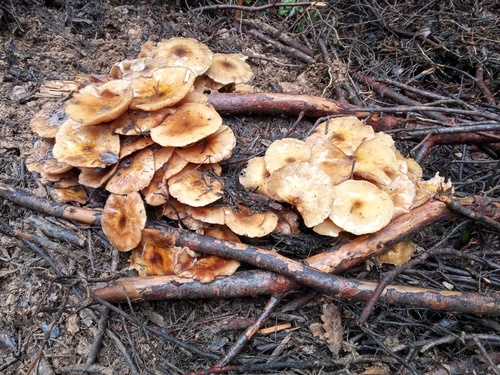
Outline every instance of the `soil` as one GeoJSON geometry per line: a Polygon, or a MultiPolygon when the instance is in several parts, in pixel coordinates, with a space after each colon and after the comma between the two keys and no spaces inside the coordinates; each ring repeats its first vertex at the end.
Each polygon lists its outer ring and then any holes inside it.
{"type": "MultiPolygon", "coordinates": [[[[155,42],[177,36],[196,38],[216,52],[245,54],[256,76],[252,82],[257,91],[314,95],[362,106],[392,107],[399,104],[355,80],[356,72],[377,79],[393,79],[450,99],[446,106],[500,115],[500,6],[494,1],[404,2],[383,6],[375,2],[326,2],[324,7],[271,8],[243,13],[228,8],[195,10],[189,7],[215,5],[210,2],[186,5],[183,1],[18,1],[0,3],[0,182],[29,191],[34,196],[51,199],[45,187],[25,167],[37,138],[29,127],[30,120],[44,104],[55,100],[38,95],[41,85],[48,80],[72,80],[80,74],[106,74],[114,63],[136,56],[147,40],[155,42]],[[279,30],[271,39],[286,35],[313,52],[308,63],[296,57],[290,46],[284,51],[249,31],[266,31],[243,22],[256,19],[279,30]]],[[[95,288],[111,278],[136,275],[128,267],[128,256],[112,250],[99,228],[49,217],[0,198],[0,374],[100,373],[105,374],[178,374],[210,368],[240,337],[244,329],[226,329],[229,322],[247,323],[261,314],[268,297],[163,301],[118,304],[118,308],[134,318],[135,322],[86,299],[74,286],[78,283],[95,288]],[[74,241],[41,233],[37,220],[42,220],[74,236],[74,241]],[[153,334],[143,327],[153,322],[178,343],[153,334]],[[199,348],[199,352],[181,346],[181,342],[199,348]]],[[[356,323],[365,304],[321,295],[292,311],[283,312],[286,304],[302,296],[302,290],[285,295],[265,326],[290,323],[291,328],[272,334],[256,334],[232,363],[248,365],[245,373],[350,374],[421,374],[468,373],[498,374],[500,358],[499,318],[378,304],[365,326],[356,323]],[[320,323],[339,335],[334,351],[324,337],[312,334],[320,323]],[[338,308],[338,318],[332,319],[326,309],[338,308]]],[[[481,261],[467,257],[437,256],[400,274],[394,283],[466,292],[499,293],[499,235],[475,220],[462,219],[425,229],[411,239],[419,245],[418,253],[437,247],[450,247],[478,257],[481,261]]],[[[498,144],[475,145],[455,143],[432,147],[421,160],[425,178],[438,172],[453,181],[458,195],[481,195],[499,199],[498,144]]],[[[284,137],[297,119],[286,116],[228,116],[224,121],[234,128],[239,143],[232,160],[242,160],[263,151],[273,140],[284,137]]],[[[297,237],[273,237],[251,243],[276,250],[297,260],[324,250],[328,242],[309,232],[297,237]]],[[[362,265],[345,273],[346,277],[378,281],[392,266],[377,264],[369,269],[362,265]]],[[[397,139],[397,147],[405,156],[417,156],[420,140],[397,139]]],[[[316,119],[301,119],[294,136],[299,137],[310,129],[316,119]]],[[[427,103],[440,100],[391,87],[407,97],[427,103]]],[[[226,167],[227,179],[235,179],[245,163],[235,163],[226,167]]],[[[89,205],[102,207],[106,195],[93,191],[89,205]]],[[[268,1],[242,1],[246,4],[267,5],[268,1]]],[[[415,117],[416,112],[403,112],[400,116],[415,117]]],[[[449,114],[449,118],[462,120],[457,114],[449,114]]]]}

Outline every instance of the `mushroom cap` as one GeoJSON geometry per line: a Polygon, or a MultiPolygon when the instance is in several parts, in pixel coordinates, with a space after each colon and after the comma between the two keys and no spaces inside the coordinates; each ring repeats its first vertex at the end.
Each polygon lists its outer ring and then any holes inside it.
{"type": "Polygon", "coordinates": [[[222,197],[224,192],[222,180],[217,178],[213,172],[203,166],[189,165],[183,170],[168,180],[168,188],[170,195],[174,197],[180,202],[195,207],[205,206],[216,201],[222,197]]]}
{"type": "Polygon", "coordinates": [[[87,127],[71,119],[67,119],[60,127],[56,135],[56,142],[53,149],[53,155],[58,161],[66,163],[76,167],[101,168],[117,163],[120,150],[120,140],[118,135],[114,134],[108,125],[96,125],[87,127]]]}
{"type": "Polygon", "coordinates": [[[154,167],[154,159],[152,151],[148,148],[146,148],[126,157],[120,161],[118,168],[114,175],[109,179],[106,185],[106,190],[115,194],[127,194],[141,190],[150,184],[155,172],[154,167]]]}
{"type": "Polygon", "coordinates": [[[112,165],[105,168],[80,168],[80,174],[78,180],[80,184],[86,186],[94,188],[99,188],[111,178],[115,173],[118,167],[118,162],[112,165]]]}
{"type": "Polygon", "coordinates": [[[311,149],[306,143],[300,140],[292,138],[283,138],[283,139],[274,141],[268,148],[265,153],[264,159],[266,168],[270,173],[272,173],[288,163],[309,161],[311,154],[311,149]]]}
{"type": "Polygon", "coordinates": [[[264,157],[255,157],[247,161],[247,166],[242,172],[239,177],[239,181],[245,188],[250,189],[257,189],[257,191],[264,195],[269,196],[269,192],[267,190],[267,183],[270,176],[270,172],[266,168],[264,157]]]}
{"type": "Polygon", "coordinates": [[[175,113],[169,116],[158,126],[151,130],[151,137],[157,143],[163,146],[169,146],[180,147],[188,145],[198,141],[216,132],[222,124],[222,119],[212,106],[195,103],[186,103],[177,109],[175,113]]]}
{"type": "Polygon", "coordinates": [[[189,68],[197,75],[203,74],[212,65],[213,59],[213,53],[208,47],[195,39],[181,37],[177,37],[166,40],[157,43],[156,47],[152,49],[149,55],[153,57],[165,57],[169,59],[169,66],[180,66],[189,68]]]}
{"type": "Polygon", "coordinates": [[[142,237],[139,244],[132,251],[130,259],[130,268],[138,270],[139,276],[152,276],[173,275],[175,272],[175,266],[174,261],[176,250],[174,247],[174,236],[171,234],[166,234],[158,230],[144,228],[142,232],[142,237]]]}
{"type": "Polygon", "coordinates": [[[391,248],[380,253],[375,256],[375,258],[379,263],[383,263],[395,265],[401,265],[407,263],[414,254],[417,248],[417,245],[409,240],[410,239],[405,239],[395,245],[391,248]]]}
{"type": "Polygon", "coordinates": [[[353,171],[353,165],[354,163],[351,157],[347,156],[343,151],[326,140],[325,142],[312,144],[311,149],[311,155],[310,162],[318,167],[326,173],[331,179],[333,186],[350,178],[353,171]]]}
{"type": "Polygon", "coordinates": [[[77,185],[77,186],[64,187],[58,188],[49,187],[50,193],[51,198],[55,200],[56,202],[61,203],[78,203],[82,205],[86,204],[88,201],[88,197],[85,191],[81,186],[77,185]]]}
{"type": "Polygon", "coordinates": [[[372,127],[368,125],[366,125],[356,117],[352,116],[340,117],[328,120],[318,125],[313,134],[318,134],[323,136],[340,149],[347,155],[352,155],[359,145],[364,141],[375,137],[375,133],[372,127]]]}
{"type": "Polygon", "coordinates": [[[169,115],[174,113],[176,109],[170,108],[161,108],[161,109],[149,112],[140,110],[131,110],[127,111],[118,118],[111,122],[110,126],[113,128],[115,133],[126,135],[136,135],[148,132],[151,129],[157,126],[169,115]]]}
{"type": "Polygon", "coordinates": [[[90,84],[74,94],[71,101],[65,105],[66,114],[72,119],[86,126],[95,125],[105,122],[111,121],[122,115],[128,108],[132,101],[134,94],[130,82],[125,80],[111,80],[99,86],[90,84]]]}
{"type": "Polygon", "coordinates": [[[191,70],[181,67],[170,67],[159,69],[153,72],[151,77],[141,77],[137,78],[132,81],[133,95],[133,99],[130,104],[130,109],[140,109],[146,111],[155,111],[165,107],[170,107],[178,103],[192,88],[195,76],[191,70]]]}
{"type": "Polygon", "coordinates": [[[137,151],[144,149],[149,146],[154,144],[154,141],[150,137],[140,136],[134,136],[122,137],[121,141],[120,154],[119,153],[120,160],[132,154],[137,151]]]}
{"type": "Polygon", "coordinates": [[[176,153],[189,162],[197,164],[210,163],[215,163],[230,158],[233,150],[236,144],[236,138],[232,130],[227,125],[221,125],[219,129],[214,133],[204,138],[192,145],[177,149],[176,153]]]}
{"type": "Polygon", "coordinates": [[[61,104],[55,103],[46,103],[39,112],[38,111],[30,121],[30,127],[34,133],[43,138],[54,139],[59,128],[62,123],[67,120],[67,116],[61,104]]]}
{"type": "Polygon", "coordinates": [[[232,83],[238,84],[239,83],[248,83],[253,77],[253,73],[249,64],[245,62],[246,56],[239,54],[224,54],[216,53],[213,58],[213,62],[205,74],[216,82],[222,83],[224,85],[232,83]]]}
{"type": "Polygon", "coordinates": [[[399,171],[399,164],[394,151],[383,142],[377,139],[371,139],[366,141],[365,141],[358,147],[353,156],[355,161],[354,170],[354,175],[373,181],[380,184],[387,185],[391,184],[391,179],[387,173],[395,173],[399,171]]]}
{"type": "Polygon", "coordinates": [[[330,177],[318,167],[309,162],[297,162],[287,164],[270,175],[267,186],[271,195],[280,200],[294,205],[303,218],[306,226],[313,227],[324,221],[330,213],[332,202],[332,183],[330,177]]]}
{"type": "Polygon", "coordinates": [[[147,204],[151,206],[159,206],[167,202],[169,195],[167,186],[163,182],[163,178],[164,172],[162,167],[155,172],[153,177],[148,186],[141,190],[141,191],[147,204]]]}
{"type": "Polygon", "coordinates": [[[333,223],[345,230],[356,235],[376,232],[388,224],[393,216],[394,206],[391,197],[386,193],[370,182],[361,180],[347,180],[333,187],[332,193],[333,199],[333,203],[331,207],[331,212],[329,216],[333,223]]]}
{"type": "Polygon", "coordinates": [[[229,276],[235,273],[240,265],[239,260],[223,258],[215,255],[208,255],[203,258],[197,260],[195,264],[179,273],[178,276],[192,278],[203,283],[208,283],[221,276],[229,276]]]}
{"type": "Polygon", "coordinates": [[[276,228],[278,221],[277,215],[270,211],[261,213],[255,212],[246,206],[240,205],[238,211],[227,207],[224,209],[225,217],[225,223],[235,234],[250,237],[263,237],[270,233],[276,228]]]}
{"type": "Polygon", "coordinates": [[[445,177],[440,176],[440,172],[436,172],[436,173],[431,179],[427,180],[421,180],[417,182],[418,186],[425,191],[430,195],[433,195],[437,193],[442,193],[451,190],[453,193],[453,186],[451,180],[446,181],[445,177]]]}
{"type": "Polygon", "coordinates": [[[190,206],[186,208],[186,213],[193,218],[202,222],[210,224],[215,224],[224,225],[225,221],[224,209],[220,207],[207,206],[199,207],[194,207],[190,206]]]}
{"type": "Polygon", "coordinates": [[[318,234],[333,237],[338,237],[339,235],[343,230],[343,229],[338,226],[328,217],[321,223],[313,227],[313,231],[318,234]]]}
{"type": "Polygon", "coordinates": [[[392,182],[387,186],[378,186],[390,195],[394,204],[394,217],[400,216],[402,214],[410,212],[416,195],[416,187],[414,182],[405,174],[400,171],[393,173],[389,173],[392,182]]]}
{"type": "Polygon", "coordinates": [[[138,54],[138,58],[148,57],[153,49],[155,48],[155,45],[153,41],[149,40],[143,44],[139,53],[138,54]]]}
{"type": "Polygon", "coordinates": [[[226,226],[216,225],[217,226],[213,226],[205,228],[203,232],[204,235],[217,238],[234,242],[238,243],[242,243],[241,242],[238,236],[228,228],[226,226]]]}
{"type": "Polygon", "coordinates": [[[175,153],[172,153],[171,157],[169,159],[162,167],[164,171],[163,181],[166,183],[168,179],[169,179],[183,170],[189,163],[184,159],[175,153]]]}
{"type": "Polygon", "coordinates": [[[281,210],[274,211],[278,217],[278,222],[275,231],[282,234],[289,235],[296,234],[300,233],[298,220],[299,218],[298,214],[294,210],[285,209],[281,210]]]}
{"type": "Polygon", "coordinates": [[[173,154],[176,148],[172,147],[165,147],[155,144],[156,145],[152,145],[150,149],[152,150],[154,158],[155,171],[161,168],[169,161],[173,154]]]}
{"type": "Polygon", "coordinates": [[[35,142],[34,146],[30,154],[26,160],[26,168],[31,172],[35,172],[39,173],[43,176],[66,173],[74,167],[64,162],[59,162],[53,155],[53,144],[51,141],[42,139],[35,142]]]}
{"type": "Polygon", "coordinates": [[[125,195],[110,194],[103,209],[101,221],[103,230],[112,245],[119,251],[128,251],[133,249],[141,242],[142,232],[145,226],[147,217],[145,207],[142,198],[138,192],[135,192],[125,195]]]}

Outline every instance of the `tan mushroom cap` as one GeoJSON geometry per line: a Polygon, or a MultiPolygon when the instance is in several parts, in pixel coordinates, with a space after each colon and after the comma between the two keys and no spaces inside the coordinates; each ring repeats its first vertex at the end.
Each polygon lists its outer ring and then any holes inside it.
{"type": "Polygon", "coordinates": [[[232,83],[236,84],[249,82],[253,77],[253,73],[249,64],[245,62],[247,57],[241,54],[220,54],[216,53],[214,55],[212,64],[205,74],[216,82],[222,83],[224,85],[232,83]]]}
{"type": "MultiPolygon", "coordinates": [[[[189,163],[184,159],[180,157],[180,156],[173,152],[170,158],[169,159],[162,167],[164,171],[164,175],[163,179],[164,183],[167,183],[167,180],[176,175],[184,169],[189,163]]],[[[155,163],[155,167],[156,169],[156,165],[155,163]]]]}
{"type": "Polygon", "coordinates": [[[365,124],[357,118],[353,116],[342,117],[331,119],[318,125],[314,133],[324,136],[347,155],[352,155],[359,145],[364,141],[375,137],[375,133],[372,127],[365,124]]]}
{"type": "Polygon", "coordinates": [[[202,75],[197,77],[196,78],[193,85],[194,89],[194,92],[196,92],[204,94],[210,94],[216,92],[223,87],[224,87],[224,84],[215,81],[206,75],[202,75]]]}
{"type": "Polygon", "coordinates": [[[86,126],[98,124],[111,121],[122,115],[128,108],[132,101],[134,94],[130,82],[123,80],[113,80],[96,87],[94,84],[90,84],[74,94],[71,102],[65,105],[65,111],[70,118],[86,126]]]}
{"type": "Polygon", "coordinates": [[[391,197],[386,193],[373,184],[367,181],[357,180],[347,180],[333,187],[332,194],[333,198],[333,203],[329,217],[336,225],[349,232],[358,235],[376,232],[388,224],[393,216],[394,206],[391,197]]]}
{"type": "Polygon", "coordinates": [[[143,44],[139,53],[138,54],[138,58],[142,58],[147,57],[151,54],[151,52],[155,47],[155,43],[152,41],[149,40],[143,44]]]}
{"type": "Polygon", "coordinates": [[[137,78],[132,81],[133,95],[133,99],[130,105],[130,109],[138,109],[146,111],[155,111],[165,107],[170,107],[178,103],[192,88],[194,80],[194,74],[189,69],[181,67],[170,67],[155,70],[150,78],[144,77],[137,78]]]}
{"type": "Polygon", "coordinates": [[[401,265],[407,263],[411,258],[414,254],[417,248],[416,244],[407,239],[406,239],[399,243],[398,243],[393,247],[383,252],[376,255],[375,258],[379,263],[383,263],[395,265],[401,265]]]}
{"type": "Polygon", "coordinates": [[[391,179],[387,173],[395,173],[399,171],[399,164],[394,151],[383,142],[377,139],[369,139],[371,140],[364,141],[358,148],[353,155],[355,160],[354,171],[354,175],[367,179],[379,184],[388,185],[391,183],[391,179]]]}
{"type": "Polygon", "coordinates": [[[66,187],[62,188],[53,188],[49,187],[50,193],[51,198],[60,203],[77,203],[82,205],[88,203],[88,197],[86,193],[81,186],[77,185],[77,186],[66,187]]]}
{"type": "Polygon", "coordinates": [[[169,59],[169,66],[180,66],[190,68],[197,75],[203,74],[212,65],[213,59],[213,53],[208,47],[195,39],[180,37],[179,37],[161,41],[157,43],[156,47],[152,49],[149,55],[153,57],[165,57],[169,59]]]}
{"type": "Polygon", "coordinates": [[[266,151],[264,158],[266,169],[271,173],[272,173],[288,163],[301,162],[309,161],[311,154],[311,149],[306,143],[300,140],[292,138],[283,138],[283,139],[275,141],[270,145],[266,151]]]}
{"type": "Polygon", "coordinates": [[[167,202],[169,196],[167,187],[163,181],[164,171],[161,167],[160,169],[156,170],[152,179],[148,186],[141,190],[142,193],[147,204],[151,206],[159,206],[167,202]]]}
{"type": "Polygon", "coordinates": [[[221,226],[213,226],[205,228],[203,232],[204,235],[217,238],[234,242],[238,243],[242,243],[241,242],[238,236],[228,228],[220,225],[221,226]]]}
{"type": "Polygon", "coordinates": [[[279,233],[288,235],[297,234],[300,232],[299,227],[299,222],[298,224],[299,217],[297,213],[292,210],[285,209],[283,210],[275,211],[275,213],[278,217],[278,222],[275,231],[279,233]]]}
{"type": "Polygon", "coordinates": [[[389,173],[392,182],[387,186],[378,186],[390,195],[394,204],[394,218],[410,211],[416,196],[416,187],[414,182],[405,174],[400,171],[393,173],[389,173]]]}
{"type": "Polygon", "coordinates": [[[140,276],[152,276],[173,275],[175,272],[175,256],[176,250],[174,247],[174,236],[170,234],[166,234],[158,230],[150,229],[143,229],[142,233],[142,237],[137,247],[132,250],[130,261],[130,268],[137,270],[140,276]]]}
{"type": "Polygon", "coordinates": [[[222,197],[224,192],[222,180],[218,179],[210,170],[200,166],[188,166],[184,170],[173,176],[168,181],[168,188],[170,195],[174,197],[180,202],[195,207],[205,206],[216,201],[222,197]]]}
{"type": "Polygon", "coordinates": [[[32,151],[26,160],[26,166],[28,171],[40,173],[42,176],[62,174],[71,170],[74,167],[64,162],[59,162],[53,155],[53,145],[51,141],[47,140],[37,140],[35,143],[32,151]]]}
{"type": "Polygon", "coordinates": [[[133,136],[123,137],[121,140],[121,144],[119,157],[122,159],[131,154],[137,151],[144,149],[149,146],[154,144],[154,141],[150,137],[140,136],[133,136]]]}
{"type": "Polygon", "coordinates": [[[225,224],[236,234],[253,238],[256,237],[263,237],[270,233],[276,228],[278,221],[277,215],[270,211],[259,213],[253,211],[249,208],[242,205],[239,206],[239,212],[228,207],[224,208],[225,218],[225,224]]]}
{"type": "Polygon", "coordinates": [[[128,251],[138,246],[141,240],[143,230],[147,219],[145,207],[142,198],[138,192],[134,192],[127,195],[122,195],[110,194],[103,209],[101,222],[103,231],[113,246],[120,251],[128,251]]]}
{"type": "Polygon", "coordinates": [[[200,92],[196,91],[192,91],[186,95],[186,96],[176,105],[181,106],[187,103],[194,103],[206,105],[208,104],[208,96],[200,92]]]}
{"type": "Polygon", "coordinates": [[[210,206],[196,207],[188,206],[186,209],[186,213],[191,217],[202,222],[210,224],[216,224],[223,225],[225,222],[224,208],[220,207],[214,207],[210,206]]]}
{"type": "MultiPolygon", "coordinates": [[[[153,152],[154,158],[155,171],[161,168],[169,161],[173,154],[176,148],[172,147],[164,147],[156,144],[151,146],[151,151],[153,152]]],[[[176,173],[179,171],[175,172],[176,173]]]]}
{"type": "Polygon", "coordinates": [[[114,175],[108,181],[105,188],[110,192],[116,194],[127,194],[139,191],[149,185],[154,175],[154,159],[152,151],[148,148],[146,148],[126,157],[120,161],[118,168],[114,175]]]}
{"type": "Polygon", "coordinates": [[[443,193],[449,191],[454,192],[453,186],[451,180],[447,180],[441,176],[439,172],[436,173],[431,179],[427,180],[421,180],[417,182],[418,186],[425,191],[432,195],[439,193],[443,193]]]}
{"type": "Polygon", "coordinates": [[[187,269],[179,273],[178,276],[192,278],[203,283],[207,283],[212,281],[217,278],[227,276],[234,274],[240,265],[240,262],[234,259],[223,258],[215,255],[208,255],[203,258],[197,260],[195,264],[187,269]]]}
{"type": "Polygon", "coordinates": [[[343,230],[343,229],[338,226],[328,217],[321,223],[313,227],[313,231],[318,234],[333,237],[338,237],[339,235],[343,230]]]}
{"type": "Polygon", "coordinates": [[[112,78],[117,80],[120,79],[129,72],[131,67],[144,60],[144,58],[140,58],[136,59],[132,59],[132,60],[127,59],[114,64],[111,69],[109,75],[112,78]]]}
{"type": "Polygon", "coordinates": [[[197,164],[212,163],[216,163],[231,157],[234,148],[236,144],[236,138],[232,130],[227,125],[222,125],[216,132],[190,146],[176,149],[176,153],[189,162],[197,164]]]}
{"type": "Polygon", "coordinates": [[[333,186],[350,178],[352,174],[354,165],[353,159],[345,154],[342,150],[327,141],[325,142],[312,145],[310,162],[318,167],[326,173],[331,179],[333,186]]]}
{"type": "Polygon", "coordinates": [[[174,113],[176,109],[170,108],[161,108],[161,109],[149,112],[138,110],[131,110],[127,111],[118,118],[111,122],[110,126],[113,128],[115,133],[126,135],[136,135],[148,132],[151,129],[157,126],[169,115],[174,113]]]}
{"type": "Polygon", "coordinates": [[[115,173],[118,167],[118,163],[112,165],[105,168],[80,168],[80,174],[78,180],[80,184],[90,187],[94,188],[98,188],[104,185],[115,173]]]}
{"type": "Polygon", "coordinates": [[[256,189],[260,193],[267,196],[270,196],[267,187],[267,183],[270,176],[270,172],[266,168],[264,157],[254,157],[248,161],[247,166],[242,172],[239,177],[239,181],[245,188],[250,189],[256,189]]]}
{"type": "Polygon", "coordinates": [[[186,103],[177,109],[175,113],[169,116],[158,126],[151,130],[151,137],[157,143],[163,146],[167,146],[182,147],[196,142],[216,132],[222,124],[222,118],[212,106],[193,103],[186,103]]]}
{"type": "Polygon", "coordinates": [[[332,183],[330,177],[318,167],[309,162],[297,162],[287,164],[270,175],[267,186],[271,195],[282,201],[289,203],[295,206],[303,218],[306,226],[313,227],[324,221],[330,213],[332,202],[332,183]]]}
{"type": "Polygon", "coordinates": [[[87,127],[69,118],[62,124],[57,133],[56,138],[56,142],[53,149],[53,155],[58,161],[66,163],[76,167],[101,168],[117,163],[120,150],[120,140],[118,135],[114,134],[109,126],[105,125],[96,125],[87,127]]]}
{"type": "Polygon", "coordinates": [[[181,221],[188,217],[189,217],[187,211],[190,206],[187,205],[176,200],[172,195],[168,200],[163,206],[162,214],[168,218],[172,220],[181,221]]]}
{"type": "Polygon", "coordinates": [[[43,138],[54,139],[59,128],[62,123],[67,120],[67,116],[61,104],[53,103],[46,103],[39,112],[37,112],[30,122],[30,127],[34,133],[43,138]]]}

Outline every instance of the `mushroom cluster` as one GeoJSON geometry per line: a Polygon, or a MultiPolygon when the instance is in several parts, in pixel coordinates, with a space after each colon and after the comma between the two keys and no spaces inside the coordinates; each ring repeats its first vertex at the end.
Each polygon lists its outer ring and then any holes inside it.
{"type": "Polygon", "coordinates": [[[343,231],[358,235],[373,233],[383,228],[394,218],[423,203],[430,198],[436,186],[443,186],[444,180],[438,176],[431,182],[422,180],[422,169],[413,159],[404,157],[395,147],[393,139],[386,133],[376,133],[371,126],[366,125],[356,117],[340,117],[331,119],[318,125],[314,132],[303,141],[291,138],[286,138],[275,141],[267,149],[264,156],[251,159],[240,177],[241,184],[249,189],[255,189],[262,194],[279,201],[291,204],[301,215],[305,225],[319,234],[336,237],[343,231]]]}
{"type": "Polygon", "coordinates": [[[393,218],[428,199],[427,186],[420,187],[422,171],[416,162],[402,156],[396,149],[390,136],[377,132],[354,117],[338,118],[323,123],[304,141],[288,138],[273,142],[263,156],[250,160],[240,179],[243,186],[279,201],[288,203],[293,209],[272,209],[259,213],[246,206],[230,207],[220,204],[224,191],[221,163],[231,157],[236,141],[235,135],[208,101],[205,93],[220,90],[241,92],[250,90],[248,83],[254,76],[243,55],[214,53],[204,44],[189,38],[173,38],[156,44],[149,42],[143,46],[137,58],[116,63],[107,75],[79,77],[72,85],[76,91],[66,103],[47,104],[31,121],[31,128],[40,138],[27,162],[28,169],[40,173],[42,183],[50,184],[53,198],[61,202],[87,203],[86,191],[82,187],[103,188],[109,192],[102,216],[102,229],[118,251],[131,252],[131,265],[142,275],[158,275],[175,274],[208,282],[219,276],[229,275],[238,268],[239,262],[195,253],[189,249],[176,247],[171,237],[146,228],[146,205],[154,206],[161,215],[180,222],[190,229],[209,236],[239,241],[237,236],[262,237],[274,231],[292,235],[299,232],[299,212],[306,226],[321,234],[336,236],[343,230],[357,235],[378,231],[393,218]]]}
{"type": "MultiPolygon", "coordinates": [[[[83,186],[106,189],[110,193],[103,210],[102,227],[110,242],[120,251],[133,251],[132,266],[144,274],[176,274],[189,275],[204,281],[236,269],[240,263],[211,257],[202,258],[188,249],[178,249],[159,235],[145,230],[146,216],[146,204],[158,207],[169,217],[180,219],[190,227],[207,234],[208,230],[200,222],[224,226],[227,210],[230,223],[237,221],[228,210],[204,208],[220,199],[223,195],[220,162],[231,157],[237,139],[213,107],[207,103],[205,92],[220,89],[245,91],[254,74],[242,54],[213,54],[208,47],[194,39],[179,37],[153,44],[149,42],[142,47],[137,59],[122,61],[114,65],[108,75],[84,77],[77,79],[78,89],[66,104],[47,104],[30,122],[32,130],[41,137],[27,163],[29,170],[39,172],[43,183],[51,183],[53,197],[62,202],[77,202],[83,204],[88,200],[83,186]],[[201,270],[211,269],[210,277],[201,270]]],[[[210,228],[211,235],[238,238],[233,234],[222,234],[210,228]]]]}

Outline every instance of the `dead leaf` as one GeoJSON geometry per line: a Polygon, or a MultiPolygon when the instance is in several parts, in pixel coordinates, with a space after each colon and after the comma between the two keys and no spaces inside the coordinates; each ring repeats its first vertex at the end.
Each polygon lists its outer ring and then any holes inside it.
{"type": "Polygon", "coordinates": [[[323,323],[314,323],[310,325],[310,330],[314,336],[321,340],[326,341],[329,349],[334,355],[338,355],[342,345],[342,340],[343,334],[342,323],[339,310],[334,304],[325,304],[322,308],[323,312],[321,316],[323,323]]]}

